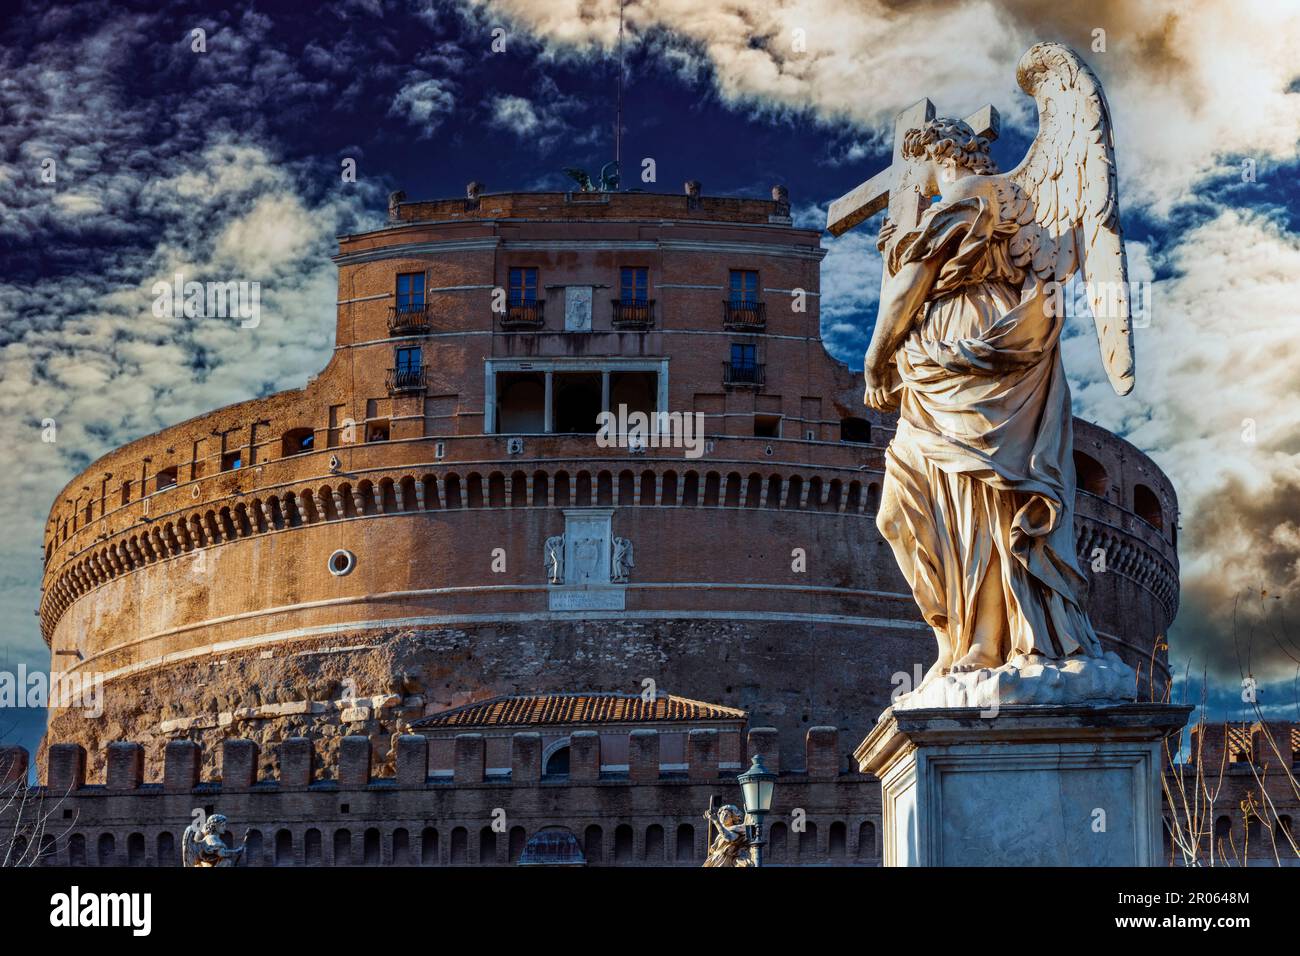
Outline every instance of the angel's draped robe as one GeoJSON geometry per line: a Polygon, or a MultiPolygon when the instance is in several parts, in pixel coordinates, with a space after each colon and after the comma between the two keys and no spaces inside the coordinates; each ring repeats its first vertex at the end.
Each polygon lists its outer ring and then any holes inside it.
{"type": "Polygon", "coordinates": [[[1075,485],[1069,391],[1058,349],[1063,318],[1051,315],[1040,287],[1032,282],[1021,297],[1025,277],[1015,217],[1014,186],[1000,177],[986,176],[961,198],[929,207],[915,230],[900,237],[889,252],[891,274],[905,263],[927,260],[938,266],[936,280],[913,330],[894,357],[901,384],[898,430],[887,451],[879,526],[892,548],[926,622],[950,648],[954,662],[970,649],[980,613],[997,618],[982,624],[999,632],[999,660],[1031,652],[1059,658],[1076,653],[1101,655],[1099,642],[1081,605],[1087,585],[1075,558],[1073,520],[1075,485]],[[986,580],[990,590],[977,602],[986,580]]]}

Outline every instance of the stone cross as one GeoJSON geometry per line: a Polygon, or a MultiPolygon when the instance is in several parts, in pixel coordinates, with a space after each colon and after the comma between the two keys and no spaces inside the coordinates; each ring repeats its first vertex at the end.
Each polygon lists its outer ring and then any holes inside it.
{"type": "MultiPolygon", "coordinates": [[[[934,105],[927,97],[899,113],[896,117],[891,165],[832,203],[828,211],[827,230],[836,237],[888,206],[888,217],[897,224],[900,235],[915,226],[929,197],[921,197],[918,187],[896,188],[906,173],[908,161],[902,156],[903,139],[908,130],[918,128],[936,115],[934,105]]],[[[991,140],[997,137],[999,129],[999,115],[994,107],[987,105],[964,119],[978,135],[991,140]]]]}

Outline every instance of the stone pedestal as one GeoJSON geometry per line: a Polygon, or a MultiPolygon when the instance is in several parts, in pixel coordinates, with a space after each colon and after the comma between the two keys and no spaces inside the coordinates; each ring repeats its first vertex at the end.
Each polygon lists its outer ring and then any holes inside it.
{"type": "Polygon", "coordinates": [[[1122,703],[1110,705],[1004,705],[991,716],[982,716],[979,707],[890,710],[855,752],[860,771],[878,776],[882,786],[885,866],[1154,866],[1163,862],[1161,775],[1164,764],[1163,738],[1186,722],[1191,707],[1159,704],[1122,703]]]}

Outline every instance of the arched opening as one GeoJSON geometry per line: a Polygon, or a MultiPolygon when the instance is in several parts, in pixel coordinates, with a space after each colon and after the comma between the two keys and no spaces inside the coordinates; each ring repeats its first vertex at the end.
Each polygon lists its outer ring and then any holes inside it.
{"type": "Polygon", "coordinates": [[[772,825],[768,839],[768,846],[765,852],[765,857],[772,862],[784,862],[787,857],[787,845],[788,841],[787,828],[784,823],[778,822],[772,825]]]}
{"type": "Polygon", "coordinates": [[[718,505],[720,496],[720,475],[716,472],[710,472],[706,474],[705,485],[705,489],[703,503],[704,507],[714,507],[718,505]]]}
{"type": "Polygon", "coordinates": [[[304,427],[289,430],[282,435],[281,448],[281,457],[287,457],[299,454],[313,450],[314,444],[314,429],[304,427]]]}
{"type": "Polygon", "coordinates": [[[491,865],[496,863],[497,833],[489,826],[483,826],[480,831],[478,861],[480,865],[491,865]]]}
{"type": "Polygon", "coordinates": [[[393,831],[392,840],[392,866],[406,866],[411,865],[409,832],[404,828],[399,828],[393,831]]]}
{"type": "Polygon", "coordinates": [[[1105,497],[1109,487],[1109,478],[1103,465],[1095,459],[1083,452],[1076,449],[1073,453],[1073,458],[1076,475],[1076,485],[1079,490],[1101,497],[1105,497]]]}
{"type": "Polygon", "coordinates": [[[845,823],[837,821],[831,824],[828,834],[828,855],[832,858],[841,858],[845,856],[847,851],[847,829],[845,823]]]}
{"type": "Polygon", "coordinates": [[[439,861],[439,838],[438,831],[431,827],[425,827],[421,834],[420,863],[425,866],[438,865],[439,861]]]}
{"type": "Polygon", "coordinates": [[[286,828],[281,828],[276,832],[275,841],[275,866],[282,867],[292,866],[294,862],[293,855],[293,839],[291,831],[286,828]]]}
{"type": "Polygon", "coordinates": [[[1142,484],[1134,486],[1133,501],[1133,508],[1135,513],[1150,525],[1158,529],[1163,529],[1164,525],[1162,509],[1158,498],[1152,489],[1142,484]]]}
{"type": "MultiPolygon", "coordinates": [[[[158,834],[156,841],[157,864],[161,867],[172,867],[178,864],[174,834],[169,831],[163,831],[158,834]]],[[[81,846],[81,859],[77,861],[69,860],[72,865],[84,864],[84,837],[81,846]]]]}
{"type": "Polygon", "coordinates": [[[614,836],[614,863],[629,863],[633,861],[634,855],[634,848],[633,831],[630,825],[622,824],[616,828],[614,836]]]}
{"type": "Polygon", "coordinates": [[[544,776],[567,776],[570,772],[570,747],[566,744],[555,749],[548,757],[544,766],[544,776]]]}
{"type": "Polygon", "coordinates": [[[676,839],[675,857],[678,862],[689,862],[693,860],[695,854],[694,843],[694,827],[690,824],[683,823],[677,828],[676,839]]]}
{"type": "Polygon", "coordinates": [[[450,864],[463,864],[467,863],[468,830],[463,827],[457,827],[452,830],[450,850],[450,864]]]}
{"type": "Polygon", "coordinates": [[[523,827],[517,826],[512,828],[509,835],[508,856],[508,863],[515,864],[519,862],[524,850],[527,840],[526,830],[523,827]]]}
{"type": "Polygon", "coordinates": [[[860,824],[858,837],[857,856],[858,860],[867,860],[876,858],[876,832],[874,823],[870,821],[865,821],[860,824]]]}
{"type": "Polygon", "coordinates": [[[662,863],[664,859],[665,840],[663,827],[658,824],[652,824],[647,829],[645,837],[644,860],[649,863],[662,863]]]}
{"type": "Polygon", "coordinates": [[[352,844],[350,831],[345,829],[335,831],[333,839],[333,864],[339,866],[351,865],[352,844]]]}
{"type": "Polygon", "coordinates": [[[874,513],[878,512],[880,504],[880,486],[874,482],[869,484],[867,490],[866,507],[867,513],[874,513]]]}
{"type": "Polygon", "coordinates": [[[365,830],[363,837],[363,865],[370,866],[378,866],[381,861],[381,837],[379,829],[371,827],[365,830]]]}
{"type": "Polygon", "coordinates": [[[801,860],[812,859],[817,853],[817,825],[809,820],[805,825],[805,830],[799,834],[798,852],[801,860]]]}
{"type": "Polygon", "coordinates": [[[320,830],[316,828],[311,828],[306,831],[304,838],[304,861],[306,866],[320,866],[322,862],[322,839],[320,830]]]}
{"type": "Polygon", "coordinates": [[[129,834],[127,845],[127,866],[138,867],[144,865],[145,847],[145,839],[143,834],[138,832],[129,834]]]}
{"type": "Polygon", "coordinates": [[[601,828],[595,824],[586,828],[584,835],[584,856],[589,863],[600,864],[603,860],[603,833],[601,828]]]}

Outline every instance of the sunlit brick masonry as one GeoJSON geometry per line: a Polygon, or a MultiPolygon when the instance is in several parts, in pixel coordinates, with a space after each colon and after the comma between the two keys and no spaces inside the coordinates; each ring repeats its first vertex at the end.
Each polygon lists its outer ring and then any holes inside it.
{"type": "MultiPolygon", "coordinates": [[[[140,439],[96,461],[57,495],[45,532],[41,624],[55,670],[104,676],[104,715],[52,710],[39,773],[76,808],[74,834],[61,852],[103,862],[169,863],[194,808],[216,809],[262,841],[249,862],[513,863],[530,854],[575,855],[588,863],[700,863],[709,796],[735,801],[734,777],[756,746],[781,770],[770,862],[878,864],[879,783],[857,772],[852,753],[897,689],[908,690],[933,658],[933,640],[874,522],[893,416],[863,409],[861,373],[830,358],[820,341],[820,231],[794,227],[784,188],[765,198],[710,198],[693,182],[681,193],[489,193],[472,183],[466,198],[412,203],[395,193],[385,229],[340,238],[334,356],[305,387],[220,409],[140,439]],[[698,455],[677,441],[596,440],[601,412],[686,417],[704,423],[698,455]]],[[[1094,425],[1075,420],[1076,547],[1090,573],[1089,614],[1106,647],[1164,686],[1163,641],[1178,604],[1175,494],[1164,474],[1138,449],[1094,425]]]]}

